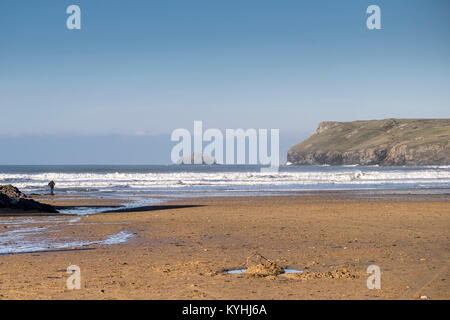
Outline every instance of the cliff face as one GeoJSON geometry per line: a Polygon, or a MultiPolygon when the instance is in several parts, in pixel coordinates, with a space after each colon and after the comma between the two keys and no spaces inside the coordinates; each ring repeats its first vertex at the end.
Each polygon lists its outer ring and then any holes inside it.
{"type": "Polygon", "coordinates": [[[345,122],[324,122],[320,123],[315,133],[308,139],[294,146],[288,151],[287,160],[293,164],[302,165],[348,165],[352,164],[369,165],[450,165],[450,119],[387,119],[380,120],[345,122]]]}

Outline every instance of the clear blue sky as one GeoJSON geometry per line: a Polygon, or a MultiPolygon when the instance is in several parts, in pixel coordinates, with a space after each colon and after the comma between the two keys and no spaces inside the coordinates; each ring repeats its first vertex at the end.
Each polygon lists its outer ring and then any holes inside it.
{"type": "MultiPolygon", "coordinates": [[[[402,118],[421,117],[450,118],[450,0],[371,0],[319,1],[279,0],[129,0],[45,0],[39,1],[1,0],[0,8],[0,138],[24,136],[45,139],[50,136],[165,135],[180,127],[191,128],[194,120],[203,120],[206,127],[231,128],[280,128],[282,139],[302,137],[324,120],[349,120],[397,117],[402,118]],[[82,12],[82,30],[69,31],[66,27],[66,7],[72,4],[80,5],[82,12]],[[382,30],[369,31],[366,27],[366,8],[371,4],[380,5],[382,15],[382,30]]],[[[14,156],[3,161],[16,161],[20,154],[14,156]]],[[[82,160],[89,163],[89,156],[82,160]]]]}

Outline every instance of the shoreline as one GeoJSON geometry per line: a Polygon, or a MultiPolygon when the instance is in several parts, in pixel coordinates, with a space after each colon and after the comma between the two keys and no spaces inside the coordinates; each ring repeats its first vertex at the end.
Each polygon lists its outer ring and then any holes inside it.
{"type": "MultiPolygon", "coordinates": [[[[52,232],[55,227],[59,233],[48,233],[57,241],[70,237],[79,241],[91,242],[88,246],[22,254],[0,255],[0,299],[273,299],[415,299],[423,295],[435,299],[450,299],[448,241],[450,225],[449,198],[429,196],[427,200],[393,199],[360,199],[348,194],[324,193],[312,196],[215,197],[174,200],[155,207],[117,213],[105,213],[79,217],[77,222],[53,227],[45,223],[45,217],[38,218],[52,232]],[[257,252],[287,268],[308,271],[301,275],[253,277],[244,274],[230,275],[224,271],[245,268],[247,258],[257,252]],[[68,276],[64,271],[71,264],[79,265],[82,273],[82,290],[68,290],[65,285],[68,276]],[[382,271],[382,290],[370,290],[366,288],[367,266],[379,265],[382,271]],[[97,244],[120,231],[132,235],[126,242],[112,245],[97,244]]],[[[99,205],[112,205],[105,200],[99,205]]],[[[89,198],[84,204],[93,204],[89,198]]],[[[76,200],[78,205],[83,204],[82,200],[76,200]]]]}
{"type": "Polygon", "coordinates": [[[370,199],[413,200],[450,200],[450,188],[443,188],[406,188],[402,189],[398,188],[349,189],[321,190],[285,190],[263,191],[248,191],[236,190],[236,192],[242,192],[242,194],[201,194],[190,196],[172,197],[160,194],[133,195],[137,199],[131,200],[123,198],[107,197],[82,193],[74,195],[57,194],[53,195],[47,194],[28,194],[29,198],[45,204],[49,204],[53,206],[58,210],[74,210],[78,208],[105,208],[105,211],[100,211],[92,213],[79,215],[75,213],[49,213],[34,211],[28,211],[4,208],[0,210],[0,217],[23,217],[68,216],[79,216],[119,212],[130,212],[141,211],[148,207],[150,212],[152,206],[161,206],[171,202],[188,201],[198,199],[220,198],[273,197],[296,197],[327,196],[331,195],[338,196],[353,197],[356,199],[370,199]],[[148,199],[158,200],[155,204],[137,205],[126,206],[134,203],[148,199]]]}

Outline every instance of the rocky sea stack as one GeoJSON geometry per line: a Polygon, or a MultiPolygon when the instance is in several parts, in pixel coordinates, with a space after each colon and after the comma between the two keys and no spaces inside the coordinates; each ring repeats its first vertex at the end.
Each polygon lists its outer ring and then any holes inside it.
{"type": "Polygon", "coordinates": [[[29,211],[51,213],[58,213],[56,209],[52,205],[43,204],[32,199],[30,199],[17,188],[11,185],[0,185],[0,209],[7,209],[25,211],[29,211]]]}
{"type": "Polygon", "coordinates": [[[203,165],[213,165],[217,164],[216,160],[206,154],[198,153],[194,153],[189,156],[182,158],[180,158],[177,162],[178,165],[187,165],[185,164],[192,165],[198,164],[203,165]]]}
{"type": "Polygon", "coordinates": [[[450,165],[450,119],[386,119],[384,120],[377,120],[346,122],[333,122],[329,121],[320,123],[315,133],[309,138],[288,150],[287,161],[297,165],[381,165],[385,166],[410,165],[450,165]]]}

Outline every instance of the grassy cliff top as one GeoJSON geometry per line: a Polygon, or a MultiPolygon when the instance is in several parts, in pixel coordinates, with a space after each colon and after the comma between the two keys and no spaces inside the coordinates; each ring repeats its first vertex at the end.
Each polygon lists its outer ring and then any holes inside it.
{"type": "Polygon", "coordinates": [[[331,150],[339,152],[343,152],[375,147],[382,145],[406,145],[409,147],[417,147],[421,145],[434,144],[448,144],[450,139],[450,119],[385,119],[383,120],[375,120],[344,122],[336,122],[328,121],[320,123],[315,133],[308,139],[292,147],[289,152],[313,152],[319,150],[331,150]]]}

